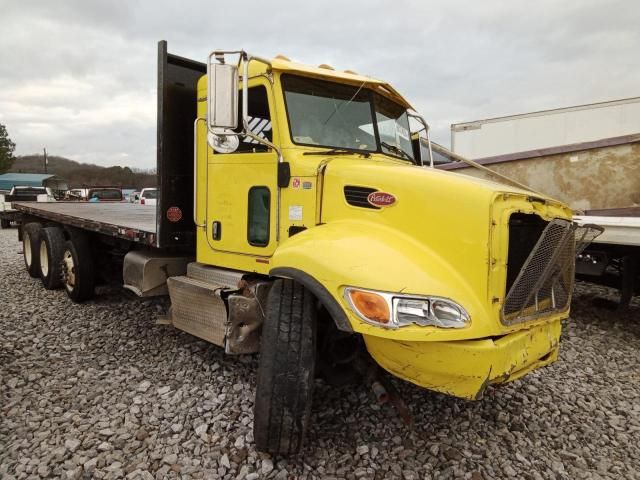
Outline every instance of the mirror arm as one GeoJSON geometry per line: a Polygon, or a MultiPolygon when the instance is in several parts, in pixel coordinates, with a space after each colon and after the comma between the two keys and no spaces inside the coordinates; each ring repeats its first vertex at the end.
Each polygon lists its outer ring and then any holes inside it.
{"type": "Polygon", "coordinates": [[[243,92],[242,111],[243,134],[255,140],[260,143],[264,144],[273,149],[277,154],[279,163],[284,161],[281,151],[276,145],[264,138],[258,136],[251,132],[248,122],[248,93],[249,63],[252,61],[258,61],[271,67],[271,62],[256,56],[249,56],[243,52],[244,58],[242,85],[243,92]]]}
{"type": "MultiPolygon", "coordinates": [[[[248,121],[248,93],[249,63],[252,61],[258,61],[271,67],[271,62],[256,56],[249,56],[243,54],[244,59],[242,85],[243,91],[242,119],[244,134],[245,135],[271,148],[277,153],[278,161],[278,170],[280,164],[284,162],[283,156],[281,150],[274,144],[266,139],[254,134],[250,129],[248,121]]],[[[278,184],[277,190],[275,223],[276,235],[276,241],[280,241],[280,225],[281,203],[281,188],[278,184]]]]}
{"type": "MultiPolygon", "coordinates": [[[[407,113],[408,116],[415,119],[421,124],[422,124],[426,134],[427,141],[429,153],[429,165],[432,169],[434,166],[434,160],[431,142],[430,139],[430,128],[428,124],[420,114],[408,112],[407,113]]],[[[424,165],[424,160],[421,158],[420,160],[423,167],[424,165]]]]}
{"type": "Polygon", "coordinates": [[[429,152],[430,163],[430,167],[434,169],[434,160],[431,142],[430,137],[430,128],[427,123],[426,128],[426,134],[429,152]]]}

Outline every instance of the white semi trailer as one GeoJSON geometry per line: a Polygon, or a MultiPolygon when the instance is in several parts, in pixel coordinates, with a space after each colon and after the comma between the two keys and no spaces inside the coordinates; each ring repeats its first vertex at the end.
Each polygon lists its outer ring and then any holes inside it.
{"type": "Polygon", "coordinates": [[[490,157],[590,142],[640,133],[640,97],[520,114],[453,124],[451,126],[451,151],[473,160],[490,157]]]}

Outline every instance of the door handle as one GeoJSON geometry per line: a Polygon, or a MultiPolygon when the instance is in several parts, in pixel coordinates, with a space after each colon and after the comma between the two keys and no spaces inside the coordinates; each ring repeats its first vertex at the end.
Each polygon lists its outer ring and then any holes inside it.
{"type": "Polygon", "coordinates": [[[212,236],[213,240],[220,240],[221,236],[221,222],[219,221],[213,221],[212,224],[212,236]]]}

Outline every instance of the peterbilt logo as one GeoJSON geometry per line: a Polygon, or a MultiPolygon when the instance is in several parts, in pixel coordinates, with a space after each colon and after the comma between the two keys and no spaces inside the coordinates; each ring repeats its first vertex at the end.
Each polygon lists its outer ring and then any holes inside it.
{"type": "Polygon", "coordinates": [[[385,192],[378,191],[368,194],[367,201],[372,205],[378,207],[384,207],[392,205],[396,202],[396,197],[392,194],[385,192]]]}

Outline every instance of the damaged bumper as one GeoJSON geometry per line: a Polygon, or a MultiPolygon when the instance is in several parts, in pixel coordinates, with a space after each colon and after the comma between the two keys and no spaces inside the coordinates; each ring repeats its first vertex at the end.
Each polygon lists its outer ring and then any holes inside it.
{"type": "Polygon", "coordinates": [[[479,399],[488,385],[513,381],[540,367],[550,364],[557,359],[561,329],[560,319],[552,322],[516,332],[494,339],[440,342],[415,342],[399,341],[365,335],[364,339],[368,350],[377,363],[395,376],[428,389],[467,399],[479,399]]]}

